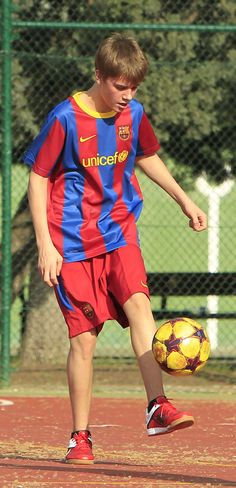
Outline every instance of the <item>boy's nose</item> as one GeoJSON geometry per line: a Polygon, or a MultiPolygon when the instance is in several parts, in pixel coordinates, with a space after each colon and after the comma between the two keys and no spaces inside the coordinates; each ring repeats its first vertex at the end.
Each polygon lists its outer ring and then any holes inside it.
{"type": "Polygon", "coordinates": [[[133,96],[132,95],[132,91],[131,90],[127,91],[123,96],[123,99],[128,102],[131,101],[133,96]]]}

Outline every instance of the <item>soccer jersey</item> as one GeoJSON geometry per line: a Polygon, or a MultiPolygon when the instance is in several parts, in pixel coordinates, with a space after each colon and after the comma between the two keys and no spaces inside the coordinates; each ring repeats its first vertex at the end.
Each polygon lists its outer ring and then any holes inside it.
{"type": "Polygon", "coordinates": [[[55,107],[49,114],[41,130],[24,155],[24,162],[31,166],[33,171],[39,175],[48,178],[48,190],[47,215],[50,235],[55,246],[63,257],[65,262],[79,261],[108,252],[128,244],[138,243],[136,223],[142,209],[143,197],[134,170],[136,157],[155,153],[159,148],[159,144],[142,106],[137,100],[132,100],[121,113],[112,112],[100,113],[92,111],[82,103],[80,91],[55,107]]]}

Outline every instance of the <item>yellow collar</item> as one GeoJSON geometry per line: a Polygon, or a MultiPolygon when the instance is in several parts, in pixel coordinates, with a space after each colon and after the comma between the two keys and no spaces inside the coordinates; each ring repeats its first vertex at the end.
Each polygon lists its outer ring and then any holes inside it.
{"type": "Polygon", "coordinates": [[[116,114],[116,112],[115,111],[105,112],[106,113],[99,112],[92,110],[85,104],[81,101],[81,96],[82,92],[78,92],[74,94],[73,97],[77,105],[86,113],[91,116],[95,118],[110,118],[115,116],[116,114]]]}

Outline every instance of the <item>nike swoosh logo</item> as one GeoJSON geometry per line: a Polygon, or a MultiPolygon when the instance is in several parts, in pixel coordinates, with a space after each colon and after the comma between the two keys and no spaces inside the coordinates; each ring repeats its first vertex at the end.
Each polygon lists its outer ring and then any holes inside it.
{"type": "Polygon", "coordinates": [[[92,135],[88,137],[85,137],[85,138],[81,136],[80,138],[80,142],[82,143],[87,141],[97,136],[95,135],[97,134],[93,135],[92,135]]]}
{"type": "Polygon", "coordinates": [[[141,285],[148,288],[148,285],[146,284],[141,280],[141,285]]]}

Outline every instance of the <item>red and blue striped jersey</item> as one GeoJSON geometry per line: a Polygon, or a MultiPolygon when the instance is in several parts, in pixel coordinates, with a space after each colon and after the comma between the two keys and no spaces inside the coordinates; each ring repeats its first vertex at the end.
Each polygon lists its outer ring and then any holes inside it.
{"type": "Polygon", "coordinates": [[[155,153],[159,148],[159,144],[142,106],[137,100],[132,100],[122,112],[97,113],[92,111],[81,102],[79,91],[55,107],[49,114],[41,130],[25,153],[24,162],[30,166],[34,172],[48,179],[48,199],[47,212],[50,235],[55,246],[63,257],[65,262],[79,261],[108,252],[131,243],[138,243],[138,236],[136,222],[141,212],[143,201],[142,194],[134,170],[136,157],[155,153]]]}

